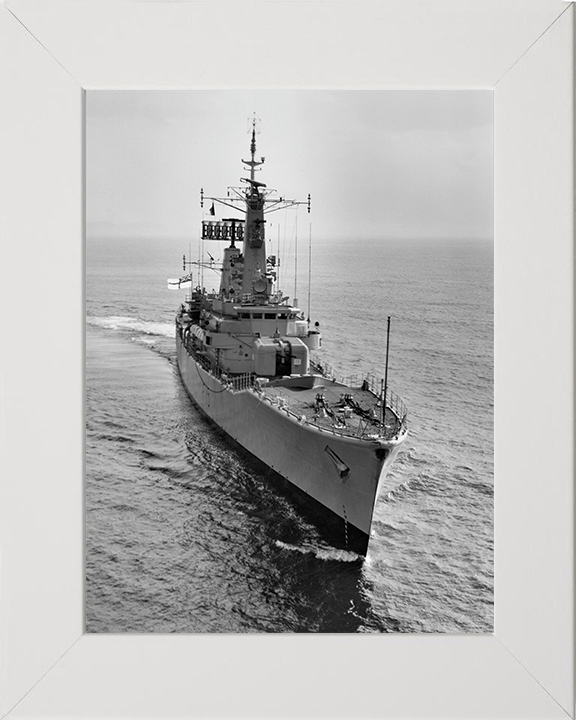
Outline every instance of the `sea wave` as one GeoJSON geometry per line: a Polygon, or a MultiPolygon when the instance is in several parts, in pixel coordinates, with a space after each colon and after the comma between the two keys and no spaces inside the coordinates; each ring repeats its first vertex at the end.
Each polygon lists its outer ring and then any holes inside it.
{"type": "Polygon", "coordinates": [[[174,371],[175,347],[172,317],[178,303],[162,279],[171,275],[167,256],[181,257],[180,242],[146,246],[146,253],[134,253],[135,244],[128,240],[95,248],[87,261],[87,307],[86,578],[86,621],[89,632],[491,632],[493,619],[493,525],[492,254],[476,252],[470,243],[366,244],[359,238],[353,244],[326,244],[315,280],[313,318],[321,323],[325,356],[344,375],[367,370],[382,375],[386,354],[386,332],[376,332],[389,310],[394,313],[389,360],[389,381],[409,407],[410,434],[383,482],[366,559],[334,546],[257,462],[230,447],[223,433],[197,412],[174,371]],[[348,292],[334,280],[346,268],[348,292]],[[165,268],[158,283],[152,282],[151,267],[165,268]],[[117,277],[123,278],[122,292],[110,291],[117,277]],[[372,249],[369,266],[357,259],[372,249]],[[445,322],[428,324],[429,317],[445,322]]]}
{"type": "Polygon", "coordinates": [[[395,502],[406,497],[412,493],[430,493],[434,494],[442,490],[442,483],[437,477],[425,472],[420,472],[417,477],[412,477],[405,481],[397,485],[384,494],[383,493],[382,502],[395,502]]]}

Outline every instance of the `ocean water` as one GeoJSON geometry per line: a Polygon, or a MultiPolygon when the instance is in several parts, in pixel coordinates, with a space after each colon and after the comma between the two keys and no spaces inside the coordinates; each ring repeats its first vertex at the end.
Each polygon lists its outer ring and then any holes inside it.
{"type": "MultiPolygon", "coordinates": [[[[166,278],[179,276],[187,243],[176,239],[88,238],[86,252],[86,626],[87,632],[320,632],[485,633],[493,630],[493,246],[488,241],[313,241],[311,319],[320,322],[323,338],[322,357],[345,375],[362,370],[384,375],[386,315],[392,315],[389,384],[408,404],[410,432],[376,506],[368,558],[329,546],[315,526],[247,455],[230,445],[224,434],[199,414],[182,386],[175,363],[173,317],[184,293],[167,290],[166,278]]],[[[302,258],[297,291],[302,309],[308,306],[307,248],[300,251],[302,258]]],[[[287,295],[295,295],[289,260],[281,267],[281,285],[287,295]]],[[[218,287],[218,274],[205,269],[204,286],[218,287]]]]}

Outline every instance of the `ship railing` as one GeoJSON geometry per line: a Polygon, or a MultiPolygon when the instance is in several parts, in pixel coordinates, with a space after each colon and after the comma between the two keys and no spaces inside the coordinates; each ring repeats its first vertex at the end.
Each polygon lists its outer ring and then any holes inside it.
{"type": "Polygon", "coordinates": [[[184,346],[189,355],[208,372],[234,392],[250,389],[255,386],[256,375],[251,372],[238,375],[231,375],[223,369],[213,360],[197,350],[193,345],[191,338],[187,338],[187,342],[184,342],[184,346]]]}
{"type": "MultiPolygon", "coordinates": [[[[334,425],[328,426],[317,423],[302,414],[301,408],[293,409],[297,406],[281,393],[262,396],[266,400],[297,420],[301,424],[307,424],[317,428],[318,430],[343,437],[368,438],[378,437],[388,439],[398,436],[405,426],[407,415],[406,407],[397,394],[388,389],[386,397],[386,408],[391,410],[395,417],[392,424],[387,416],[384,423],[376,423],[368,421],[360,422],[356,429],[334,425]]],[[[261,394],[261,387],[257,375],[252,372],[236,375],[230,375],[215,362],[194,348],[190,337],[184,344],[186,350],[203,368],[234,392],[254,389],[261,394]]],[[[324,376],[351,387],[360,387],[370,390],[380,402],[382,398],[380,393],[381,381],[377,376],[369,374],[359,374],[343,378],[335,372],[324,376]],[[368,385],[363,385],[365,379],[368,385]]],[[[322,367],[333,370],[328,364],[322,363],[322,367]]],[[[319,369],[314,360],[313,364],[319,369]]]]}
{"type": "Polygon", "coordinates": [[[252,372],[236,376],[227,377],[228,382],[231,389],[236,392],[253,388],[255,385],[255,381],[256,375],[252,372]]]}
{"type": "MultiPolygon", "coordinates": [[[[346,376],[343,376],[334,369],[330,364],[325,362],[316,355],[312,355],[310,361],[312,369],[318,372],[326,378],[342,384],[352,388],[359,388],[370,391],[378,400],[382,401],[384,393],[384,379],[372,373],[358,373],[346,376]]],[[[401,426],[406,425],[407,413],[407,407],[397,393],[388,388],[386,392],[386,407],[393,412],[401,426]]]]}
{"type": "MultiPolygon", "coordinates": [[[[267,393],[263,395],[263,399],[295,419],[302,425],[306,424],[322,432],[342,437],[357,438],[369,440],[380,439],[392,439],[399,436],[405,428],[406,415],[398,417],[388,402],[387,395],[387,408],[392,411],[392,418],[388,412],[384,423],[371,419],[361,419],[357,427],[337,425],[335,421],[328,425],[319,422],[302,412],[302,407],[287,397],[281,391],[274,394],[267,393]]],[[[394,394],[394,399],[400,399],[394,394]]]]}
{"type": "Polygon", "coordinates": [[[338,382],[342,382],[342,379],[340,375],[329,363],[325,362],[315,355],[311,355],[310,360],[310,364],[312,369],[318,372],[325,377],[338,382]]]}

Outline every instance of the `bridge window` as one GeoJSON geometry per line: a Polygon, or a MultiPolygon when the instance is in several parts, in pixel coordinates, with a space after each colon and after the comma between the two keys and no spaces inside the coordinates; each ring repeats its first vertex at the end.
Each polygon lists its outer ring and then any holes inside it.
{"type": "Polygon", "coordinates": [[[276,318],[276,314],[274,313],[265,313],[264,315],[264,319],[273,320],[277,319],[276,318]]]}
{"type": "Polygon", "coordinates": [[[255,319],[262,319],[262,313],[252,313],[252,318],[255,319]]]}

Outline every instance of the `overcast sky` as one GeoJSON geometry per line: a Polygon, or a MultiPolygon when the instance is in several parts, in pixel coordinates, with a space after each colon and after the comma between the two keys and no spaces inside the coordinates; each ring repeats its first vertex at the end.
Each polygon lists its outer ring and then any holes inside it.
{"type": "MultiPolygon", "coordinates": [[[[258,179],[288,198],[304,200],[311,193],[314,238],[492,238],[493,207],[492,94],[490,90],[288,91],[87,91],[87,211],[88,235],[101,233],[125,235],[161,235],[197,239],[202,212],[198,203],[201,186],[207,195],[225,196],[228,185],[237,185],[245,174],[240,159],[249,157],[249,119],[255,112],[261,121],[256,153],[267,158],[258,179]]],[[[272,213],[269,220],[282,220],[272,213]]]]}

